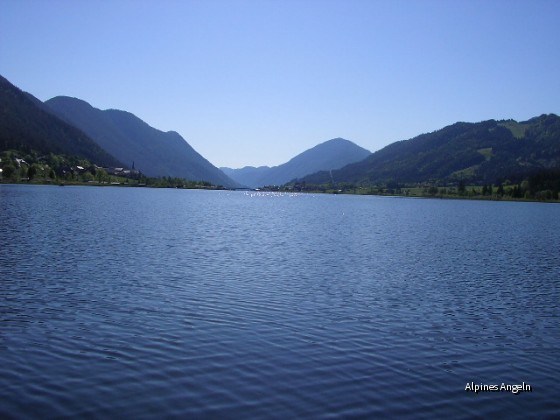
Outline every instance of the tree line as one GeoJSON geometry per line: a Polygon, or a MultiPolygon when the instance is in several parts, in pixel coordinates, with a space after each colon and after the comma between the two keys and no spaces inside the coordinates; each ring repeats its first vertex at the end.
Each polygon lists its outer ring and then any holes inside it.
{"type": "Polygon", "coordinates": [[[0,182],[9,183],[71,184],[121,185],[154,187],[163,188],[189,188],[222,189],[222,186],[215,186],[208,182],[200,180],[189,180],[173,177],[150,178],[137,171],[123,171],[117,174],[95,165],[87,160],[76,157],[51,153],[43,155],[35,151],[6,150],[0,153],[0,182]]]}
{"type": "Polygon", "coordinates": [[[374,195],[387,195],[416,196],[448,198],[499,199],[522,200],[555,201],[560,201],[560,169],[545,169],[536,171],[529,175],[514,182],[507,180],[492,183],[468,184],[463,180],[456,182],[435,181],[413,184],[400,183],[391,180],[386,182],[374,184],[357,184],[348,182],[315,184],[303,181],[295,181],[280,187],[267,187],[263,189],[273,189],[277,191],[295,191],[299,192],[338,193],[374,195]]]}

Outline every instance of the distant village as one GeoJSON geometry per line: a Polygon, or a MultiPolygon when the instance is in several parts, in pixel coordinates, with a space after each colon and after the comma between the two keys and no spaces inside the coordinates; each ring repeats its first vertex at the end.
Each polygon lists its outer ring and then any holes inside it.
{"type": "Polygon", "coordinates": [[[93,164],[87,167],[76,165],[63,164],[58,166],[49,165],[46,163],[29,163],[24,159],[15,157],[9,161],[0,159],[0,179],[17,177],[19,172],[19,181],[28,181],[37,175],[46,178],[60,178],[86,176],[89,174],[92,178],[99,174],[136,179],[140,178],[142,174],[139,170],[135,169],[134,161],[132,164],[132,169],[127,169],[123,167],[104,167],[93,164]]]}

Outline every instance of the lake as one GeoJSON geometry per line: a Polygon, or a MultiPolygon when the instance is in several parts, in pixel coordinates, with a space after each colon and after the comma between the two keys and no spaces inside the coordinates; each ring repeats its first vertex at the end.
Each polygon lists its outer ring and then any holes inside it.
{"type": "Polygon", "coordinates": [[[556,204],[394,198],[386,197],[102,187],[0,185],[0,416],[9,418],[98,417],[141,418],[178,417],[196,418],[455,417],[552,417],[560,415],[559,389],[560,367],[560,206],[556,204]],[[474,392],[474,387],[525,384],[520,391],[474,392]]]}

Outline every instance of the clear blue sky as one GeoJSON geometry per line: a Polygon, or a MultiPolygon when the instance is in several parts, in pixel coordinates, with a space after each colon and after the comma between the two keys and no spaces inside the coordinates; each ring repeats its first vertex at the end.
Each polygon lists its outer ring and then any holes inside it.
{"type": "Polygon", "coordinates": [[[75,96],[101,109],[111,108],[128,110],[158,129],[177,131],[198,151],[216,166],[276,165],[321,142],[342,136],[373,151],[393,142],[435,130],[454,122],[512,118],[521,121],[545,113],[560,113],[560,0],[438,0],[384,0],[175,0],[0,0],[0,74],[22,89],[43,100],[59,95],[75,96]]]}

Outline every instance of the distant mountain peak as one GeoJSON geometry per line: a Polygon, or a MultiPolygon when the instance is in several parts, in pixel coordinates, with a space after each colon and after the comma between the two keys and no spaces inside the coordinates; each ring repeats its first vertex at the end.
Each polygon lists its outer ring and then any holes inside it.
{"type": "Polygon", "coordinates": [[[299,154],[283,164],[274,167],[262,166],[257,168],[249,166],[239,169],[221,168],[225,173],[239,183],[252,187],[259,187],[267,185],[282,185],[294,179],[322,170],[328,170],[341,168],[347,164],[361,160],[370,155],[370,151],[360,147],[348,140],[341,138],[333,138],[317,145],[299,154]]]}
{"type": "Polygon", "coordinates": [[[324,143],[335,142],[354,143],[349,140],[340,137],[336,137],[336,138],[331,139],[324,142],[324,143]]]}
{"type": "Polygon", "coordinates": [[[63,95],[59,95],[50,99],[47,101],[51,106],[54,104],[59,107],[66,106],[80,107],[93,108],[87,101],[77,98],[63,95]]]}

